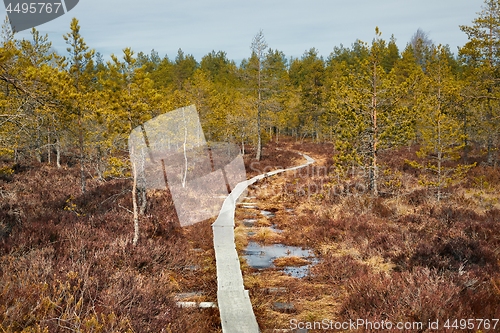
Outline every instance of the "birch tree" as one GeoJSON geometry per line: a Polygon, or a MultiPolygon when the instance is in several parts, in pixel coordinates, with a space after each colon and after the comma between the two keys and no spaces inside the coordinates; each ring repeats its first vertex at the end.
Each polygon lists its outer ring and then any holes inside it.
{"type": "Polygon", "coordinates": [[[257,137],[256,160],[261,160],[262,148],[262,137],[261,126],[263,107],[263,100],[262,96],[263,90],[263,79],[262,74],[263,64],[265,57],[265,52],[268,46],[265,39],[262,29],[254,37],[251,46],[252,53],[252,57],[255,61],[254,65],[255,67],[256,76],[257,104],[257,137]]]}

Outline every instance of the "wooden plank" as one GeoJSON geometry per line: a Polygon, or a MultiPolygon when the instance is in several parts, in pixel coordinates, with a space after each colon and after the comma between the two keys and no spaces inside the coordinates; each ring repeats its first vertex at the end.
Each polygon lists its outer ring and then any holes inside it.
{"type": "Polygon", "coordinates": [[[269,173],[256,176],[249,180],[238,183],[230,194],[225,200],[216,221],[212,224],[217,271],[218,292],[217,293],[218,305],[220,313],[222,329],[224,333],[258,333],[259,329],[249,296],[248,291],[244,289],[243,280],[240,264],[234,240],[234,216],[236,203],[238,199],[248,186],[263,178],[285,171],[298,169],[307,166],[315,161],[308,156],[302,154],[307,160],[306,164],[288,169],[280,169],[269,173]]]}

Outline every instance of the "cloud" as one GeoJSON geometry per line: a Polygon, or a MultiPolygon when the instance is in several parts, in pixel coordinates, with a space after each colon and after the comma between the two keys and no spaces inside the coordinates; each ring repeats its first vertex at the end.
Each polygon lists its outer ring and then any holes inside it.
{"type": "MultiPolygon", "coordinates": [[[[209,0],[201,2],[194,0],[174,1],[170,0],[114,1],[84,0],[70,13],[79,19],[83,36],[88,45],[100,52],[106,57],[111,53],[120,54],[123,48],[130,47],[136,52],[148,52],[154,48],[162,56],[175,57],[179,47],[199,60],[213,50],[225,51],[229,58],[240,60],[250,55],[250,43],[255,34],[262,28],[270,48],[282,50],[287,57],[299,57],[308,49],[314,47],[325,57],[338,45],[350,46],[357,38],[370,43],[373,38],[375,26],[379,26],[386,40],[394,33],[400,48],[404,47],[418,27],[428,32],[436,43],[450,44],[452,51],[466,42],[466,36],[457,28],[461,24],[470,24],[481,8],[482,0],[395,0],[373,1],[359,0],[341,1],[319,0],[266,0],[239,1],[229,0],[209,0]]],[[[68,32],[71,15],[65,16],[38,27],[42,33],[48,33],[56,49],[63,54],[66,47],[61,35],[68,32]]]]}

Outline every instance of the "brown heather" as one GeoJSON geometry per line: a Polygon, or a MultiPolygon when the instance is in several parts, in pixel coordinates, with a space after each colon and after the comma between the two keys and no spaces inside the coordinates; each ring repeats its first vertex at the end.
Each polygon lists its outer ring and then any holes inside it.
{"type": "MultiPolygon", "coordinates": [[[[381,158],[383,179],[379,198],[374,198],[364,191],[363,178],[358,173],[341,178],[335,176],[332,158],[334,152],[332,144],[300,143],[287,140],[265,146],[261,162],[245,159],[249,175],[298,164],[304,160],[293,150],[305,152],[317,160],[315,168],[265,179],[255,185],[249,194],[260,208],[276,212],[273,221],[283,232],[274,236],[263,231],[257,233],[253,240],[312,248],[320,262],[312,268],[310,276],[300,279],[289,277],[275,269],[258,272],[243,264],[246,286],[249,290],[259,324],[263,331],[288,328],[290,319],[312,321],[326,319],[338,321],[361,318],[368,320],[415,321],[443,320],[447,318],[500,318],[500,212],[498,198],[500,187],[500,172],[493,167],[477,166],[471,169],[462,183],[448,189],[447,199],[437,202],[432,192],[418,184],[417,172],[404,162],[414,157],[416,149],[403,149],[381,158]],[[293,304],[293,309],[278,311],[276,302],[293,304]]],[[[141,217],[141,239],[135,248],[131,243],[133,229],[131,213],[130,179],[89,180],[86,194],[80,194],[78,166],[66,166],[60,169],[41,164],[31,163],[15,167],[15,173],[3,179],[0,188],[0,330],[6,332],[221,332],[217,309],[179,309],[174,295],[184,292],[201,291],[198,301],[216,301],[216,277],[210,220],[184,229],[179,227],[171,199],[162,191],[148,191],[148,204],[145,215],[141,217]]],[[[245,230],[238,226],[238,249],[242,250],[247,241],[245,230]]],[[[239,208],[236,213],[237,221],[249,217],[239,208]]]]}
{"type": "Polygon", "coordinates": [[[129,211],[131,205],[129,180],[88,181],[88,193],[80,194],[78,170],[73,167],[55,168],[39,164],[30,164],[14,174],[10,181],[2,183],[0,251],[0,327],[2,332],[162,332],[217,332],[219,326],[217,310],[178,309],[175,305],[174,293],[202,289],[206,299],[215,301],[216,283],[209,223],[202,223],[193,228],[183,230],[174,223],[176,218],[171,199],[166,198],[164,193],[150,193],[147,214],[142,220],[142,240],[136,247],[131,246],[132,225],[129,211]],[[192,251],[193,247],[202,248],[201,252],[192,251]]]}
{"type": "MultiPolygon", "coordinates": [[[[372,321],[413,322],[418,321],[424,323],[423,331],[430,331],[426,326],[429,321],[439,319],[442,323],[448,318],[500,318],[500,206],[498,200],[500,170],[480,165],[472,168],[463,182],[448,189],[447,198],[438,202],[432,191],[419,185],[417,172],[404,162],[409,159],[418,159],[415,155],[416,148],[407,148],[382,156],[382,176],[380,196],[374,199],[365,189],[364,179],[357,173],[344,178],[336,177],[334,171],[324,175],[321,170],[332,170],[333,148],[329,145],[287,143],[289,149],[302,151],[319,160],[316,168],[302,174],[289,174],[277,178],[268,185],[266,199],[258,201],[259,205],[277,210],[273,223],[285,232],[280,234],[285,244],[312,248],[320,260],[308,278],[295,279],[276,272],[247,275],[246,282],[250,289],[260,325],[267,330],[288,328],[290,319],[302,321],[319,321],[323,319],[346,321],[361,318],[372,321]],[[292,302],[296,311],[290,314],[273,311],[273,302],[292,302]],[[261,292],[264,287],[289,287],[289,292],[271,295],[261,292]],[[284,208],[293,208],[292,212],[286,213],[284,208]]],[[[263,193],[257,187],[254,193],[263,193]]]]}

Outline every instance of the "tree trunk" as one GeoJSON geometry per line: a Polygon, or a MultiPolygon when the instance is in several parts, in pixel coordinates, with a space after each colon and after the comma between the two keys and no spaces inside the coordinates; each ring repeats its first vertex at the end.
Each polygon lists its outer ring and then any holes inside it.
{"type": "Polygon", "coordinates": [[[98,145],[96,149],[97,149],[97,155],[96,160],[97,158],[96,165],[96,170],[98,177],[99,181],[103,179],[103,168],[104,170],[102,163],[103,156],[102,151],[100,145],[98,145]]]}
{"type": "Polygon", "coordinates": [[[256,156],[256,160],[259,161],[261,160],[262,145],[261,132],[261,122],[260,107],[259,107],[257,119],[257,124],[258,138],[256,156]]]}
{"type": "Polygon", "coordinates": [[[60,159],[61,161],[61,150],[59,138],[60,137],[56,136],[56,162],[57,168],[60,168],[61,166],[60,159]]]}
{"type": "Polygon", "coordinates": [[[258,140],[257,145],[256,160],[259,161],[261,160],[262,148],[261,127],[261,95],[260,68],[260,62],[259,60],[259,64],[258,85],[258,92],[257,119],[257,130],[258,140]]]}
{"type": "Polygon", "coordinates": [[[493,136],[490,132],[488,135],[487,142],[487,165],[490,166],[494,166],[495,164],[495,156],[496,150],[493,143],[493,136]]]}
{"type": "Polygon", "coordinates": [[[370,188],[372,192],[373,196],[378,196],[378,187],[377,181],[378,176],[377,154],[378,136],[377,113],[377,80],[376,63],[374,63],[373,82],[372,105],[372,127],[371,150],[371,157],[370,180],[370,188]]]}
{"type": "Polygon", "coordinates": [[[51,151],[52,145],[50,139],[50,130],[48,127],[47,138],[47,154],[48,154],[47,158],[48,164],[51,164],[51,151]]]}
{"type": "Polygon", "coordinates": [[[80,164],[80,173],[81,185],[82,193],[85,193],[86,191],[86,183],[84,165],[84,161],[83,142],[83,133],[81,133],[80,136],[80,158],[79,156],[80,164]]]}
{"type": "Polygon", "coordinates": [[[463,125],[463,136],[464,140],[463,157],[463,163],[465,164],[469,163],[468,162],[469,142],[467,134],[468,133],[467,128],[468,125],[467,120],[467,114],[464,114],[463,125]]]}
{"type": "Polygon", "coordinates": [[[133,215],[134,230],[133,245],[136,246],[139,239],[139,219],[138,215],[137,194],[137,173],[135,163],[133,160],[132,162],[133,183],[132,192],[133,215]]]}
{"type": "Polygon", "coordinates": [[[140,187],[139,189],[138,187],[138,192],[140,195],[141,201],[140,199],[139,215],[141,215],[141,216],[145,214],[145,212],[147,205],[147,189],[145,188],[140,187]]]}
{"type": "Polygon", "coordinates": [[[442,174],[442,155],[441,151],[439,151],[438,156],[438,177],[437,196],[437,201],[440,201],[442,197],[442,174]]]}
{"type": "Polygon", "coordinates": [[[80,162],[80,173],[81,185],[82,193],[85,193],[86,189],[86,182],[84,166],[84,135],[82,125],[82,121],[81,116],[80,114],[78,119],[79,131],[79,146],[80,154],[79,158],[80,162]]]}
{"type": "MultiPolygon", "coordinates": [[[[442,180],[443,176],[442,171],[443,153],[442,138],[441,113],[441,86],[438,89],[438,109],[437,132],[437,140],[438,138],[437,147],[438,171],[437,194],[437,201],[440,201],[442,196],[442,180]]],[[[441,78],[439,75],[439,82],[441,82],[441,78]]]]}
{"type": "Polygon", "coordinates": [[[182,187],[185,188],[186,186],[186,182],[188,170],[188,165],[187,152],[187,148],[186,150],[188,132],[186,119],[185,118],[184,107],[182,110],[183,114],[184,126],[184,140],[183,144],[184,162],[184,172],[182,180],[182,187]]]}
{"type": "MultiPolygon", "coordinates": [[[[486,115],[486,119],[489,129],[488,127],[487,146],[487,165],[492,167],[495,163],[495,155],[496,151],[494,147],[493,132],[492,120],[493,118],[493,112],[491,102],[491,100],[488,100],[488,110],[486,115]]],[[[490,87],[489,92],[493,91],[490,87]]]]}
{"type": "Polygon", "coordinates": [[[42,140],[41,135],[40,124],[38,123],[38,119],[36,120],[37,124],[36,123],[37,127],[36,136],[35,142],[36,146],[34,151],[35,153],[36,160],[40,163],[42,162],[42,150],[41,152],[42,146],[42,140]]]}

